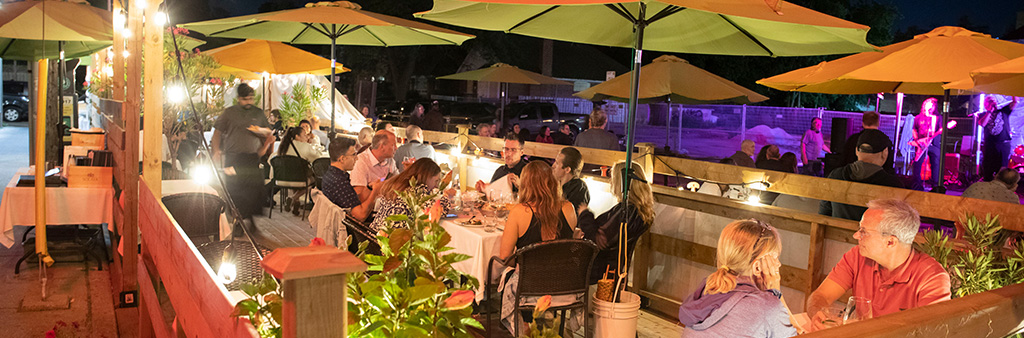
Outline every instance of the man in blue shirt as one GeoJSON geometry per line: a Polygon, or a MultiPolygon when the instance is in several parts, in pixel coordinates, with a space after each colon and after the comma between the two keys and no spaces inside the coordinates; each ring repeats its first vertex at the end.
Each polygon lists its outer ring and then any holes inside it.
{"type": "MultiPolygon", "coordinates": [[[[354,140],[343,137],[337,137],[329,143],[329,153],[332,163],[322,177],[322,189],[325,196],[332,202],[342,208],[351,208],[349,215],[358,220],[364,220],[373,208],[378,189],[372,189],[369,198],[361,201],[356,193],[354,188],[351,184],[350,177],[348,172],[354,168],[356,160],[356,148],[354,140]]],[[[380,182],[372,182],[370,186],[379,187],[380,182]]]]}

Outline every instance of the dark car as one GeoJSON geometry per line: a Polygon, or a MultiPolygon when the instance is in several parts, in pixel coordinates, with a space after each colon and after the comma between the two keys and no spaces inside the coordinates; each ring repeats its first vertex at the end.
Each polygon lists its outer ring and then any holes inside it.
{"type": "Polygon", "coordinates": [[[574,134],[579,132],[579,126],[582,126],[586,116],[559,112],[557,105],[550,102],[512,102],[505,107],[508,112],[505,116],[505,121],[506,129],[517,123],[523,128],[528,130],[534,134],[540,131],[541,127],[546,126],[550,127],[552,131],[556,131],[560,123],[564,122],[569,124],[574,134]]]}
{"type": "Polygon", "coordinates": [[[429,110],[433,102],[438,102],[442,114],[445,118],[446,128],[447,131],[455,131],[455,126],[461,124],[469,124],[474,127],[481,123],[490,123],[496,119],[498,108],[492,104],[488,103],[474,102],[457,102],[438,100],[419,100],[406,102],[401,104],[397,103],[382,104],[377,111],[379,120],[404,125],[409,122],[409,118],[416,104],[420,104],[424,106],[425,112],[429,110]]]}
{"type": "Polygon", "coordinates": [[[28,105],[29,99],[26,95],[14,93],[3,93],[3,120],[6,122],[12,122],[26,120],[28,116],[28,105]]]}

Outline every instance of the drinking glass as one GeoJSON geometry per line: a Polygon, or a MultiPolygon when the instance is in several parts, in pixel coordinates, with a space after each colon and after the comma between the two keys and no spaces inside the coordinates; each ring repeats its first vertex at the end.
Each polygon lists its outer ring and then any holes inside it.
{"type": "Polygon", "coordinates": [[[843,325],[861,320],[869,319],[873,317],[871,300],[864,297],[855,296],[851,296],[848,300],[843,312],[842,321],[843,325]]]}

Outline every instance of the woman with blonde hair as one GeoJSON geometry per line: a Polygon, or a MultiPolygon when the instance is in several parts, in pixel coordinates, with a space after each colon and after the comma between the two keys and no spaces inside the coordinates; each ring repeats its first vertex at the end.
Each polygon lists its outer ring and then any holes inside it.
{"type": "Polygon", "coordinates": [[[781,296],[779,270],[781,264],[778,259],[782,244],[778,233],[775,228],[761,221],[751,219],[733,221],[724,228],[719,239],[716,258],[717,270],[707,277],[702,285],[684,301],[679,311],[679,320],[686,327],[684,337],[790,337],[798,333],[792,324],[790,311],[781,296]]]}
{"type": "Polygon", "coordinates": [[[596,283],[607,270],[618,271],[619,262],[628,266],[637,241],[653,224],[655,215],[653,194],[649,183],[644,179],[645,173],[642,167],[637,163],[633,162],[630,174],[625,172],[626,162],[622,161],[615,164],[611,171],[611,180],[610,185],[612,194],[616,197],[618,203],[600,216],[596,216],[584,206],[580,208],[579,227],[584,234],[584,238],[594,241],[600,250],[591,269],[590,284],[596,283]],[[619,244],[621,225],[624,219],[627,223],[626,232],[626,250],[620,260],[619,244]],[[630,182],[628,206],[622,195],[622,185],[627,176],[630,182]]]}
{"type": "MultiPolygon", "coordinates": [[[[509,214],[502,236],[499,254],[502,259],[509,258],[516,250],[532,244],[559,239],[572,239],[576,223],[575,209],[571,203],[562,199],[561,186],[554,177],[550,166],[542,161],[532,161],[525,166],[519,181],[519,203],[510,207],[509,214]]],[[[518,283],[518,273],[511,269],[516,267],[510,267],[511,277],[505,282],[503,290],[501,316],[503,324],[511,331],[514,315],[514,296],[518,283]]],[[[582,311],[572,312],[566,325],[573,332],[582,321],[582,311]]],[[[582,294],[554,296],[553,302],[558,303],[564,299],[569,303],[583,297],[582,294]]],[[[512,332],[523,332],[522,314],[517,324],[520,329],[512,332]]],[[[537,297],[527,297],[521,304],[535,302],[537,297]]]]}

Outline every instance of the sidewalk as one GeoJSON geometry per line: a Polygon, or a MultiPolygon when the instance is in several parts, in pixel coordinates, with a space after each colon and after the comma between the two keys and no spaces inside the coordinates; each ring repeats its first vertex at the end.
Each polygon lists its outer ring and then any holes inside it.
{"type": "MultiPolygon", "coordinates": [[[[0,248],[0,285],[3,285],[3,297],[0,297],[0,327],[4,328],[0,336],[9,337],[46,337],[46,332],[63,322],[66,326],[59,329],[75,332],[77,337],[103,337],[114,338],[119,337],[116,324],[109,275],[105,265],[104,271],[98,271],[94,261],[90,264],[79,262],[58,262],[46,269],[48,297],[46,301],[41,301],[41,287],[38,263],[23,263],[21,272],[18,276],[13,273],[16,261],[24,254],[21,244],[17,244],[10,248],[0,248]],[[78,324],[79,328],[75,330],[73,324],[78,324]]],[[[15,230],[17,239],[28,228],[20,227],[15,230]]]]}

